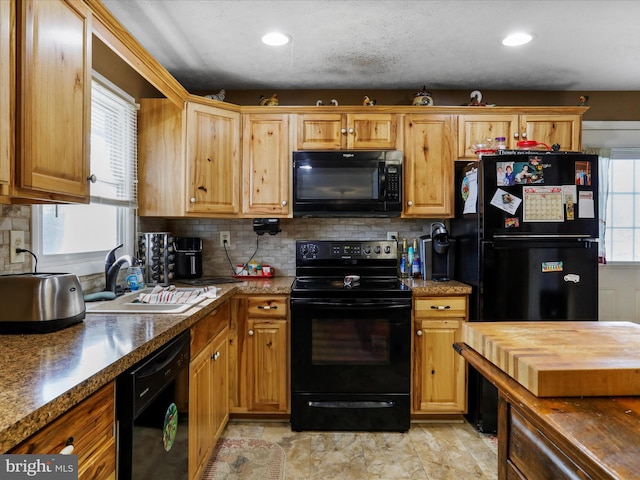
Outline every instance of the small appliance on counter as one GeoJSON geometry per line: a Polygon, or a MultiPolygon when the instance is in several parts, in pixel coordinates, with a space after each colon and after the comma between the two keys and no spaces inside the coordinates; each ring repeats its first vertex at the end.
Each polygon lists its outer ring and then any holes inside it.
{"type": "Polygon", "coordinates": [[[138,253],[137,257],[142,264],[145,284],[150,285],[162,284],[167,285],[175,278],[175,263],[174,240],[172,234],[168,232],[150,232],[148,233],[140,233],[138,241],[138,253]]]}
{"type": "Polygon", "coordinates": [[[75,274],[65,273],[25,273],[17,274],[0,275],[0,304],[4,306],[0,311],[0,334],[13,333],[46,333],[53,332],[82,321],[85,316],[85,305],[83,291],[78,278],[75,274]]]}
{"type": "Polygon", "coordinates": [[[198,237],[177,237],[174,239],[175,261],[175,279],[189,279],[200,278],[202,275],[202,240],[198,237]]]}
{"type": "Polygon", "coordinates": [[[420,237],[420,254],[422,261],[422,276],[425,280],[442,281],[446,281],[451,280],[454,271],[455,247],[456,240],[449,237],[449,234],[444,224],[440,222],[431,223],[430,230],[430,235],[420,237]]]}

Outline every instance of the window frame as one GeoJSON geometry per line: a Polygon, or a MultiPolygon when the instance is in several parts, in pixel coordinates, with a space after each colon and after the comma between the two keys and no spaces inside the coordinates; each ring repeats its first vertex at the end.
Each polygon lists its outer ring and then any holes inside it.
{"type": "MultiPolygon", "coordinates": [[[[82,276],[104,273],[105,263],[105,258],[110,250],[98,250],[87,252],[68,254],[44,255],[43,250],[43,205],[33,205],[32,210],[31,230],[32,234],[32,248],[38,260],[38,271],[73,273],[82,276]]],[[[114,201],[112,206],[117,209],[117,242],[113,247],[123,244],[122,248],[118,250],[119,255],[136,252],[137,207],[121,206],[122,202],[114,201]]],[[[133,97],[94,70],[92,77],[92,81],[94,80],[137,107],[137,103],[133,97]]],[[[90,203],[105,205],[105,200],[91,198],[90,203]]]]}

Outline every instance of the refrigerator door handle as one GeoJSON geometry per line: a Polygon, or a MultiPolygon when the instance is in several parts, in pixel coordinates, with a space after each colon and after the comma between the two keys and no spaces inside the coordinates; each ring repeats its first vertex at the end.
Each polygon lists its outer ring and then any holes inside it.
{"type": "Polygon", "coordinates": [[[536,240],[560,240],[564,239],[569,240],[573,240],[588,241],[597,243],[598,239],[593,238],[578,234],[557,235],[553,234],[522,234],[516,235],[500,234],[496,234],[492,236],[494,240],[517,240],[528,241],[533,239],[536,240]]]}

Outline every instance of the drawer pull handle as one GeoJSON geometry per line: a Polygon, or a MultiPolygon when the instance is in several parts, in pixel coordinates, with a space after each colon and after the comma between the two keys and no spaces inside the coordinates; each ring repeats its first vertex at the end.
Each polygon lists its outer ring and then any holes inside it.
{"type": "Polygon", "coordinates": [[[445,306],[441,305],[431,305],[430,309],[442,310],[446,310],[452,308],[448,305],[445,306]]]}
{"type": "Polygon", "coordinates": [[[269,306],[271,305],[260,305],[256,308],[261,309],[268,310],[273,309],[277,309],[277,305],[269,306]]]}

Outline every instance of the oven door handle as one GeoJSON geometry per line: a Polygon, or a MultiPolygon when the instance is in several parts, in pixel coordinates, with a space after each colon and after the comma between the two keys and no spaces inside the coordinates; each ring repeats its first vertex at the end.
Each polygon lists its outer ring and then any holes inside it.
{"type": "Polygon", "coordinates": [[[343,302],[334,300],[330,301],[296,300],[291,299],[292,304],[308,306],[319,306],[327,308],[339,308],[341,309],[347,307],[366,308],[385,309],[406,308],[410,308],[410,303],[405,303],[395,302],[389,303],[371,302],[365,301],[361,302],[353,301],[343,302]]]}

